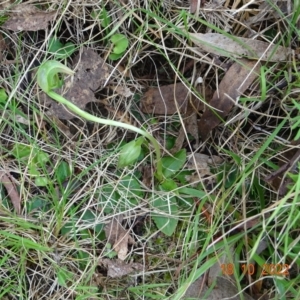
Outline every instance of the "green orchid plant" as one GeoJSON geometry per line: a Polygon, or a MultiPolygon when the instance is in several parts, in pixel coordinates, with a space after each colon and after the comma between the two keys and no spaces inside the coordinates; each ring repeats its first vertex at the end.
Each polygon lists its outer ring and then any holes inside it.
{"type": "MultiPolygon", "coordinates": [[[[105,125],[118,127],[130,130],[139,134],[148,139],[153,145],[156,155],[156,171],[155,176],[159,182],[162,182],[164,178],[162,169],[161,154],[159,145],[155,138],[152,135],[145,131],[132,125],[108,119],[97,117],[81,109],[60,95],[53,91],[55,89],[60,87],[62,82],[59,77],[58,73],[63,73],[69,75],[73,75],[74,71],[57,61],[53,60],[49,60],[42,64],[37,71],[37,82],[40,88],[51,98],[67,107],[71,111],[84,119],[105,125]]],[[[137,141],[133,141],[125,145],[121,151],[118,166],[123,167],[132,163],[134,161],[128,159],[128,153],[135,154],[131,156],[136,160],[138,157],[141,150],[141,146],[145,139],[138,138],[137,141]]]]}

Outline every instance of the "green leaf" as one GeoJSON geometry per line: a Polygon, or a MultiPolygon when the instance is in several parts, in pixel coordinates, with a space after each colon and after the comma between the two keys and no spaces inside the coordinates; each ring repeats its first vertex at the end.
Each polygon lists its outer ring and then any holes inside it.
{"type": "Polygon", "coordinates": [[[5,103],[8,97],[6,93],[5,89],[1,88],[0,91],[0,103],[5,103]]]}
{"type": "Polygon", "coordinates": [[[64,44],[59,40],[54,37],[51,37],[50,40],[48,50],[51,53],[53,53],[56,59],[62,59],[70,57],[74,52],[75,50],[75,46],[73,43],[69,42],[68,42],[65,44],[64,44]]]}
{"type": "Polygon", "coordinates": [[[51,37],[49,40],[49,44],[48,51],[52,53],[56,53],[57,51],[63,47],[63,45],[59,40],[54,37],[51,37]]]}
{"type": "Polygon", "coordinates": [[[193,197],[202,198],[206,196],[207,194],[207,193],[201,190],[190,188],[183,187],[178,190],[179,194],[183,194],[188,195],[193,197]]]}
{"type": "Polygon", "coordinates": [[[166,179],[159,187],[159,190],[166,191],[173,191],[177,189],[177,185],[174,180],[170,179],[166,179]]]}
{"type": "Polygon", "coordinates": [[[78,217],[74,216],[74,212],[72,212],[73,207],[72,206],[70,210],[71,212],[69,213],[71,216],[66,223],[63,224],[60,231],[61,231],[61,235],[67,235],[67,233],[70,237],[70,235],[75,236],[77,232],[76,233],[77,226],[76,228],[76,224],[78,221],[78,217]]]}
{"type": "Polygon", "coordinates": [[[185,185],[189,183],[187,179],[187,178],[193,174],[193,171],[191,170],[183,170],[183,169],[178,173],[177,173],[175,177],[173,178],[177,180],[182,184],[180,185],[185,185]]]}
{"type": "Polygon", "coordinates": [[[82,220],[89,224],[91,224],[95,223],[95,222],[97,218],[95,214],[90,210],[89,209],[87,210],[82,214],[81,219],[82,220]]]}
{"type": "Polygon", "coordinates": [[[50,161],[49,156],[49,154],[45,152],[40,150],[41,151],[38,151],[35,157],[34,161],[40,166],[44,166],[45,164],[46,163],[50,161]]]}
{"type": "Polygon", "coordinates": [[[163,171],[163,175],[167,178],[169,178],[176,174],[183,166],[185,164],[186,160],[186,150],[184,149],[182,149],[173,156],[171,157],[172,156],[162,158],[163,171]]]}
{"type": "Polygon", "coordinates": [[[237,165],[240,165],[242,161],[241,157],[235,153],[231,151],[224,149],[222,149],[222,151],[229,155],[230,155],[237,165]]]}
{"type": "Polygon", "coordinates": [[[178,211],[177,204],[177,200],[175,196],[172,196],[167,198],[159,197],[155,198],[153,202],[153,207],[158,210],[169,215],[169,216],[162,215],[164,214],[159,215],[152,213],[151,217],[155,223],[158,229],[162,231],[165,235],[171,236],[174,232],[176,228],[179,220],[174,217],[171,217],[173,214],[175,217],[178,211]]]}
{"type": "Polygon", "coordinates": [[[68,163],[64,161],[62,161],[58,166],[55,171],[55,177],[59,184],[62,184],[71,174],[71,172],[70,167],[68,163]]]}
{"type": "Polygon", "coordinates": [[[101,25],[101,26],[105,27],[104,28],[109,26],[111,22],[111,19],[109,15],[108,14],[107,10],[103,8],[101,11],[100,15],[101,25]]]}
{"type": "Polygon", "coordinates": [[[116,187],[110,184],[105,184],[101,189],[99,195],[99,205],[102,207],[105,214],[109,214],[113,212],[113,211],[117,206],[119,202],[120,196],[117,192],[116,189],[116,187]]]}
{"type": "Polygon", "coordinates": [[[35,251],[48,251],[53,252],[53,248],[50,248],[40,244],[30,239],[19,235],[19,232],[18,234],[14,234],[5,230],[0,230],[0,237],[1,241],[5,241],[10,244],[14,247],[16,247],[16,245],[22,245],[22,249],[24,249],[24,251],[27,251],[27,249],[32,249],[35,251]],[[4,238],[5,236],[5,240],[4,238]]]}
{"type": "Polygon", "coordinates": [[[33,211],[37,211],[46,212],[48,209],[49,211],[49,206],[50,202],[38,197],[36,197],[28,201],[27,208],[27,212],[29,213],[33,211]]]}
{"type": "Polygon", "coordinates": [[[88,253],[84,251],[80,250],[78,250],[75,252],[75,256],[81,270],[84,270],[88,264],[90,260],[90,257],[88,253]]]}
{"type": "Polygon", "coordinates": [[[141,145],[143,144],[144,140],[144,138],[143,137],[139,137],[139,138],[130,142],[123,146],[119,156],[118,167],[119,168],[125,167],[131,165],[136,162],[139,157],[141,153],[141,145]]]}
{"type": "Polygon", "coordinates": [[[91,14],[92,18],[95,19],[99,19],[101,22],[101,26],[104,27],[104,28],[109,26],[111,22],[111,18],[110,18],[106,9],[104,8],[100,10],[93,10],[91,14]]]}
{"type": "Polygon", "coordinates": [[[114,44],[113,53],[117,54],[121,54],[125,52],[128,46],[129,42],[125,35],[121,34],[114,34],[110,39],[113,44],[114,44]]]}
{"type": "Polygon", "coordinates": [[[144,195],[144,193],[142,189],[140,181],[131,175],[127,175],[120,180],[118,187],[118,192],[123,191],[128,194],[129,197],[134,196],[143,197],[144,195]]]}
{"type": "Polygon", "coordinates": [[[166,148],[167,150],[171,150],[174,146],[176,141],[176,137],[174,136],[170,136],[170,135],[166,137],[166,142],[165,140],[166,144],[166,148]]]}
{"type": "Polygon", "coordinates": [[[35,178],[35,185],[41,187],[47,186],[49,182],[48,178],[46,177],[38,176],[40,177],[35,178]]]}
{"type": "Polygon", "coordinates": [[[69,271],[64,267],[63,267],[59,269],[57,273],[57,281],[60,286],[66,287],[68,282],[71,281],[73,277],[73,273],[69,271]]]}
{"type": "MultiPolygon", "coordinates": [[[[93,225],[93,227],[91,227],[95,232],[99,234],[101,232],[102,232],[104,225],[99,223],[97,223],[97,217],[93,211],[89,209],[88,208],[81,216],[81,218],[79,215],[75,217],[79,219],[80,219],[86,223],[86,224],[84,225],[89,224],[93,225]]],[[[82,232],[84,231],[81,231],[81,235],[82,237],[82,232]]]]}
{"type": "Polygon", "coordinates": [[[69,57],[74,53],[76,49],[75,45],[71,42],[67,42],[64,46],[64,47],[60,49],[57,53],[57,57],[60,59],[68,58],[69,57]]]}
{"type": "Polygon", "coordinates": [[[117,252],[112,249],[112,245],[110,243],[106,243],[105,248],[106,248],[105,251],[104,256],[111,258],[111,259],[117,256],[117,252]]]}
{"type": "Polygon", "coordinates": [[[20,159],[29,157],[32,151],[34,151],[32,147],[33,146],[18,144],[14,144],[12,151],[12,155],[16,157],[14,158],[20,159]]]}
{"type": "Polygon", "coordinates": [[[109,56],[110,59],[114,61],[120,59],[122,56],[123,58],[123,53],[119,54],[111,53],[109,56]]]}
{"type": "Polygon", "coordinates": [[[40,176],[40,172],[38,171],[38,167],[34,164],[30,163],[28,169],[28,173],[32,176],[40,176]]]}

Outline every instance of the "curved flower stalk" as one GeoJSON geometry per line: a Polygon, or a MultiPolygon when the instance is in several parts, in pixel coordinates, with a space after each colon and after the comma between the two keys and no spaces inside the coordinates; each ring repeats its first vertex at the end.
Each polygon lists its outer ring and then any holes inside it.
{"type": "Polygon", "coordinates": [[[157,163],[156,176],[159,181],[163,180],[162,164],[161,159],[161,155],[159,145],[155,138],[152,135],[145,131],[132,125],[108,119],[99,118],[81,109],[60,95],[53,91],[53,89],[58,88],[60,84],[58,73],[64,73],[69,75],[73,75],[75,71],[73,71],[61,63],[53,60],[49,60],[40,66],[37,72],[37,82],[41,89],[51,98],[64,105],[74,113],[83,118],[89,121],[91,121],[106,125],[118,127],[130,130],[139,134],[143,136],[149,140],[152,144],[155,150],[157,163]]]}

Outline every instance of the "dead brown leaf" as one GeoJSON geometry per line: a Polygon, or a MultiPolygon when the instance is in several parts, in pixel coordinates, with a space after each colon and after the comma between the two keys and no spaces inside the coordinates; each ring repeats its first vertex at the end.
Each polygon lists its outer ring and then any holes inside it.
{"type": "Polygon", "coordinates": [[[201,7],[205,1],[206,0],[190,0],[190,13],[192,14],[196,13],[197,9],[201,7]]]}
{"type": "MultiPolygon", "coordinates": [[[[85,109],[86,104],[97,100],[94,95],[94,91],[95,91],[104,84],[109,75],[109,67],[97,53],[91,49],[83,48],[82,53],[77,55],[74,60],[73,68],[76,72],[73,78],[68,78],[65,83],[64,87],[58,90],[57,93],[61,94],[71,102],[80,108],[85,109]],[[67,89],[66,93],[63,93],[63,88],[67,89]]],[[[44,93],[44,99],[42,98],[48,105],[51,104],[50,109],[46,112],[50,116],[54,116],[60,119],[68,120],[73,118],[76,116],[69,112],[64,106],[48,97],[44,93]]]]}
{"type": "MultiPolygon", "coordinates": [[[[197,112],[205,107],[204,106],[203,101],[195,97],[183,83],[177,83],[164,86],[150,88],[144,95],[141,100],[141,111],[145,113],[152,113],[158,115],[171,115],[178,112],[177,107],[178,105],[179,112],[183,114],[184,130],[181,126],[175,145],[171,151],[176,153],[176,149],[181,149],[185,138],[185,132],[191,134],[195,139],[197,147],[199,140],[197,121],[197,112]]],[[[205,98],[211,93],[211,89],[207,88],[205,90],[205,98]]]]}
{"type": "MultiPolygon", "coordinates": [[[[172,149],[171,148],[171,153],[175,154],[176,153],[183,148],[183,145],[186,137],[185,132],[183,127],[182,125],[177,135],[175,143],[172,149]]],[[[197,129],[198,131],[198,128],[197,129]]]]}
{"type": "Polygon", "coordinates": [[[183,146],[184,141],[186,137],[186,133],[192,135],[195,139],[195,148],[197,148],[199,144],[199,136],[197,122],[197,111],[194,111],[193,106],[192,108],[190,104],[188,104],[187,112],[183,116],[183,124],[178,132],[175,144],[170,152],[174,153],[178,152],[183,146]]]}
{"type": "Polygon", "coordinates": [[[108,270],[107,275],[112,278],[119,278],[123,276],[127,275],[133,272],[142,271],[144,268],[142,264],[138,263],[126,263],[121,260],[116,260],[104,259],[100,261],[108,270]]]}
{"type": "Polygon", "coordinates": [[[125,259],[128,252],[128,244],[134,244],[134,240],[129,234],[128,230],[124,229],[125,228],[121,225],[122,219],[123,221],[123,216],[118,216],[118,218],[113,218],[110,223],[106,225],[104,229],[108,242],[113,245],[113,249],[117,252],[118,256],[119,259],[123,261],[125,259]]]}
{"type": "MultiPolygon", "coordinates": [[[[298,171],[297,166],[300,159],[300,149],[295,147],[282,154],[286,158],[287,162],[285,163],[280,160],[279,163],[279,168],[263,179],[268,183],[271,184],[278,192],[280,196],[286,195],[287,191],[288,191],[288,187],[292,182],[291,178],[289,178],[285,176],[287,172],[292,172],[290,173],[296,174],[298,171]]],[[[300,140],[294,140],[290,143],[295,146],[300,144],[300,140]]]]}
{"type": "MultiPolygon", "coordinates": [[[[264,22],[268,21],[271,22],[270,20],[275,19],[282,18],[282,14],[286,16],[288,15],[288,5],[287,1],[283,1],[273,0],[271,4],[267,1],[262,1],[258,8],[254,13],[258,12],[257,13],[256,15],[249,17],[245,24],[249,29],[252,24],[255,24],[259,22],[264,22]]],[[[293,11],[293,7],[294,3],[290,2],[291,6],[292,6],[291,11],[293,11]]]]}
{"type": "Polygon", "coordinates": [[[0,62],[2,61],[3,57],[4,50],[6,49],[6,45],[5,40],[3,37],[2,33],[0,33],[0,62]]]}
{"type": "Polygon", "coordinates": [[[153,173],[152,166],[150,165],[143,165],[145,166],[141,166],[141,171],[143,180],[142,181],[145,186],[150,189],[152,185],[153,181],[153,173]]]}
{"type": "Polygon", "coordinates": [[[9,8],[9,6],[13,5],[14,0],[8,0],[4,1],[1,1],[0,4],[0,11],[4,10],[3,11],[8,8],[9,8]]]}
{"type": "Polygon", "coordinates": [[[287,60],[288,57],[292,52],[291,48],[288,48],[268,43],[263,41],[246,38],[242,38],[238,37],[237,41],[222,34],[214,33],[208,33],[204,34],[200,33],[189,33],[193,42],[202,50],[217,55],[229,57],[235,57],[237,58],[246,57],[250,59],[259,59],[265,61],[282,61],[287,60]]]}
{"type": "Polygon", "coordinates": [[[192,185],[198,183],[200,179],[201,180],[205,180],[207,184],[214,185],[216,179],[215,175],[212,174],[210,170],[210,166],[213,165],[220,164],[224,161],[221,157],[213,155],[211,156],[205,154],[199,153],[190,153],[188,156],[187,165],[187,169],[191,170],[195,170],[197,171],[190,175],[186,175],[186,180],[192,185]]]}
{"type": "Polygon", "coordinates": [[[134,94],[128,87],[119,85],[115,86],[116,85],[109,85],[108,88],[120,95],[126,98],[128,98],[134,95],[134,94]]]}
{"type": "Polygon", "coordinates": [[[207,138],[211,130],[215,128],[220,122],[220,118],[224,119],[228,114],[232,108],[234,104],[233,100],[235,101],[250,85],[258,76],[259,72],[260,66],[257,62],[245,59],[241,59],[238,63],[234,63],[229,69],[220,83],[218,91],[215,91],[213,97],[209,103],[216,111],[216,113],[207,107],[198,124],[199,128],[199,132],[203,140],[207,138]],[[250,70],[252,72],[249,74],[250,70]]]}
{"type": "Polygon", "coordinates": [[[177,113],[176,102],[180,113],[186,113],[188,105],[190,98],[194,106],[198,108],[198,107],[202,102],[194,97],[190,92],[188,88],[182,83],[177,83],[159,87],[151,87],[144,95],[141,100],[141,111],[145,113],[161,115],[171,115],[177,113]]]}
{"type": "Polygon", "coordinates": [[[188,155],[187,168],[190,169],[207,169],[209,165],[214,165],[223,163],[223,159],[220,157],[215,155],[211,155],[211,156],[205,154],[199,153],[189,153],[188,155]]]}
{"type": "MultiPolygon", "coordinates": [[[[212,290],[209,293],[209,297],[204,299],[218,300],[225,299],[241,300],[240,294],[242,294],[242,298],[248,300],[253,300],[253,298],[244,292],[240,292],[232,279],[235,276],[228,274],[222,270],[221,265],[224,264],[233,265],[232,263],[230,264],[228,255],[226,254],[218,256],[218,260],[215,264],[210,267],[209,271],[208,271],[193,283],[189,287],[185,295],[184,299],[191,297],[201,300],[212,286],[212,290]]],[[[232,253],[234,253],[234,249],[235,248],[231,247],[232,253]]]]}
{"type": "Polygon", "coordinates": [[[21,199],[19,194],[15,185],[8,175],[2,170],[0,170],[0,181],[4,186],[7,192],[8,196],[11,200],[12,203],[17,214],[20,214],[21,212],[21,199]]]}
{"type": "Polygon", "coordinates": [[[198,121],[197,122],[198,111],[204,109],[204,103],[202,102],[200,102],[197,108],[197,112],[195,109],[189,102],[188,106],[187,111],[185,116],[183,120],[184,121],[184,125],[187,133],[191,135],[195,138],[195,148],[197,148],[199,144],[199,135],[197,123],[198,121]]]}
{"type": "Polygon", "coordinates": [[[248,300],[253,300],[253,298],[244,292],[240,292],[236,286],[227,278],[222,276],[216,277],[214,282],[208,285],[203,276],[202,276],[193,283],[189,287],[183,299],[190,299],[190,298],[202,300],[202,299],[219,300],[224,299],[237,300],[241,300],[240,294],[243,294],[243,299],[248,300]],[[213,287],[212,291],[208,295],[208,291],[212,285],[213,287]],[[209,295],[209,298],[203,297],[209,295]]]}
{"type": "Polygon", "coordinates": [[[19,4],[13,7],[10,11],[9,18],[1,27],[13,31],[33,31],[42,30],[47,28],[49,22],[54,20],[56,13],[55,11],[49,12],[45,12],[39,9],[35,6],[27,3],[22,3],[24,4],[19,4]]]}

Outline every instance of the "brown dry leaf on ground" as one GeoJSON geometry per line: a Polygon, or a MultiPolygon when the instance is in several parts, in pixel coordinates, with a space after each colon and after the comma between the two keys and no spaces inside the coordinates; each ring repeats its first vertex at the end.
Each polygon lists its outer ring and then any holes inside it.
{"type": "Polygon", "coordinates": [[[45,12],[37,8],[33,5],[26,3],[22,3],[24,4],[19,4],[15,6],[10,9],[10,18],[0,27],[14,31],[33,31],[42,30],[47,28],[49,22],[54,20],[56,13],[55,11],[49,12],[45,12]]]}
{"type": "Polygon", "coordinates": [[[287,60],[288,56],[293,52],[290,48],[279,46],[269,43],[263,41],[246,38],[241,38],[239,37],[234,40],[224,35],[216,33],[208,33],[204,34],[198,33],[189,33],[193,42],[202,50],[217,55],[229,57],[234,57],[238,58],[245,57],[253,59],[259,59],[265,61],[282,61],[287,60]]]}
{"type": "MultiPolygon", "coordinates": [[[[197,123],[197,118],[198,114],[197,113],[191,105],[188,105],[187,113],[185,115],[183,120],[185,128],[187,133],[191,134],[195,139],[195,147],[197,148],[199,144],[199,135],[197,123]]],[[[201,101],[201,108],[198,107],[198,110],[202,110],[204,109],[204,105],[201,101]]]]}
{"type": "Polygon", "coordinates": [[[260,66],[257,62],[245,59],[241,59],[238,63],[234,63],[229,69],[220,83],[218,91],[215,91],[213,97],[209,103],[217,112],[212,111],[208,106],[202,116],[201,120],[198,124],[199,128],[199,132],[203,140],[205,140],[209,134],[211,130],[215,128],[221,121],[220,118],[224,119],[228,114],[234,105],[234,101],[236,101],[238,96],[242,94],[258,76],[259,72],[260,66]]]}
{"type": "Polygon", "coordinates": [[[245,300],[254,300],[252,297],[244,292],[239,292],[238,288],[228,279],[220,276],[215,278],[215,281],[208,285],[205,281],[204,276],[202,276],[193,283],[189,287],[183,299],[191,298],[200,300],[204,299],[217,300],[226,299],[235,300],[239,300],[241,299],[240,295],[242,294],[245,300]],[[213,286],[212,292],[207,291],[213,286]],[[206,298],[204,297],[207,292],[206,298]],[[207,297],[209,294],[209,298],[207,297]]]}
{"type": "Polygon", "coordinates": [[[109,277],[114,278],[119,278],[121,277],[137,271],[142,271],[144,268],[142,264],[138,263],[126,263],[120,260],[116,260],[104,259],[99,262],[101,263],[108,269],[107,274],[109,277]]]}
{"type": "MultiPolygon", "coordinates": [[[[257,10],[258,12],[257,14],[249,18],[245,23],[249,29],[252,24],[255,24],[259,22],[264,22],[269,21],[273,19],[281,18],[283,13],[286,17],[287,14],[288,16],[288,5],[287,1],[283,1],[273,0],[271,4],[267,1],[262,1],[257,10]],[[275,9],[274,8],[276,4],[279,10],[275,9]]],[[[293,3],[290,4],[293,6],[293,3]]]]}
{"type": "Polygon", "coordinates": [[[128,244],[134,244],[134,239],[129,235],[129,231],[125,229],[124,228],[121,224],[122,220],[123,220],[123,216],[118,216],[117,218],[113,218],[110,223],[106,225],[104,229],[108,242],[113,245],[113,249],[117,252],[118,256],[119,259],[123,261],[126,257],[128,252],[128,244]]]}
{"type": "Polygon", "coordinates": [[[170,115],[174,114],[178,112],[177,107],[178,105],[179,113],[186,113],[188,104],[191,100],[194,105],[197,109],[202,102],[194,97],[190,92],[188,88],[182,83],[177,83],[159,87],[151,87],[144,95],[141,100],[141,111],[145,113],[161,115],[170,115]],[[178,103],[176,107],[176,102],[178,103]]]}
{"type": "Polygon", "coordinates": [[[193,14],[202,6],[205,1],[206,0],[190,0],[190,13],[193,14]]]}
{"type": "Polygon", "coordinates": [[[108,88],[114,92],[115,92],[119,95],[124,96],[122,97],[128,98],[134,95],[134,94],[128,87],[124,86],[116,85],[118,86],[113,85],[109,85],[108,88]]]}
{"type": "MultiPolygon", "coordinates": [[[[195,138],[196,144],[196,148],[199,143],[199,138],[197,124],[197,112],[204,109],[203,101],[195,97],[183,83],[177,83],[164,86],[150,88],[144,95],[141,100],[141,111],[145,113],[160,115],[170,115],[178,113],[178,110],[182,115],[184,128],[181,126],[175,145],[172,150],[173,153],[181,149],[186,136],[184,132],[191,134],[195,138]]],[[[207,87],[205,90],[205,99],[209,98],[211,94],[211,90],[207,87]]]]}
{"type": "MultiPolygon", "coordinates": [[[[106,80],[109,76],[109,67],[97,53],[91,49],[83,48],[82,53],[77,55],[74,60],[73,68],[76,72],[73,78],[67,78],[63,87],[56,92],[62,95],[71,102],[81,109],[85,109],[86,104],[97,100],[94,95],[94,91],[103,86],[106,80]],[[68,90],[66,93],[62,93],[64,88],[68,90]]],[[[75,115],[69,112],[64,106],[48,97],[47,95],[43,94],[42,100],[44,100],[47,104],[51,104],[51,108],[46,112],[50,116],[54,116],[60,119],[69,120],[75,117],[75,115]]]]}
{"type": "MultiPolygon", "coordinates": [[[[183,118],[183,124],[180,129],[178,133],[174,147],[173,147],[171,152],[174,153],[178,152],[183,146],[184,141],[186,137],[186,134],[189,134],[195,138],[195,148],[197,148],[199,144],[199,135],[198,128],[197,124],[198,124],[197,118],[198,112],[194,109],[190,103],[189,103],[187,108],[187,112],[182,116],[183,118]]],[[[201,102],[198,106],[198,110],[203,110],[204,106],[205,105],[201,102]]]]}
{"type": "Polygon", "coordinates": [[[0,181],[4,186],[7,191],[8,197],[10,198],[15,210],[17,214],[20,214],[21,212],[21,199],[16,187],[12,180],[9,177],[5,172],[6,171],[1,170],[0,173],[0,181]]]}
{"type": "Polygon", "coordinates": [[[187,168],[190,169],[207,169],[209,165],[214,165],[223,163],[223,159],[220,157],[215,155],[211,155],[211,156],[205,154],[199,153],[188,153],[188,157],[187,168]]]}
{"type": "MultiPolygon", "coordinates": [[[[242,294],[245,300],[253,300],[253,298],[244,292],[240,292],[234,283],[234,275],[229,276],[223,273],[221,266],[222,264],[229,265],[234,265],[231,263],[229,263],[229,259],[227,253],[218,258],[218,261],[211,267],[207,273],[202,276],[189,286],[185,294],[184,299],[189,298],[204,299],[219,300],[224,299],[239,300],[241,299],[240,295],[242,294]],[[206,293],[210,296],[203,298],[206,293]],[[211,292],[207,291],[212,287],[213,287],[211,292]]],[[[235,248],[231,247],[232,253],[234,253],[234,249],[235,248]]]]}
{"type": "Polygon", "coordinates": [[[190,183],[193,184],[199,182],[199,179],[204,179],[208,177],[206,176],[210,176],[209,180],[207,181],[211,184],[213,184],[215,180],[215,176],[211,173],[210,168],[210,166],[223,163],[223,159],[221,157],[213,155],[211,156],[205,154],[199,153],[189,153],[188,156],[187,165],[187,169],[192,170],[196,170],[198,171],[194,173],[186,176],[186,180],[190,183]],[[200,176],[201,178],[198,177],[200,176]]]}
{"type": "MultiPolygon", "coordinates": [[[[296,174],[299,172],[297,167],[300,159],[300,149],[298,148],[293,148],[282,154],[286,158],[287,162],[285,164],[283,161],[279,160],[279,168],[263,179],[267,182],[273,186],[278,192],[280,196],[286,195],[286,194],[288,190],[288,185],[293,183],[292,182],[291,178],[289,178],[285,176],[287,172],[294,173],[292,174],[296,174]]],[[[298,145],[300,144],[300,140],[296,140],[291,142],[291,145],[298,145]]]]}
{"type": "Polygon", "coordinates": [[[6,48],[6,46],[5,39],[4,39],[2,34],[0,32],[0,62],[2,61],[3,57],[3,53],[6,48]]]}

